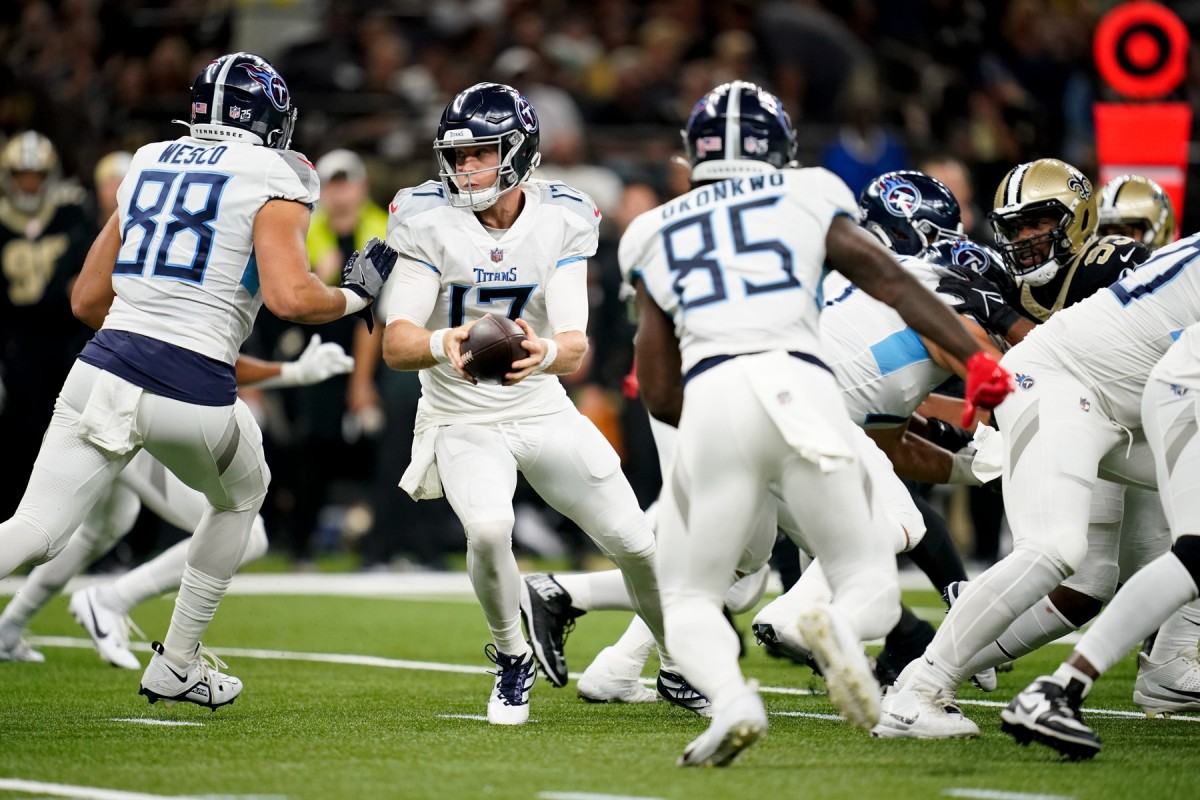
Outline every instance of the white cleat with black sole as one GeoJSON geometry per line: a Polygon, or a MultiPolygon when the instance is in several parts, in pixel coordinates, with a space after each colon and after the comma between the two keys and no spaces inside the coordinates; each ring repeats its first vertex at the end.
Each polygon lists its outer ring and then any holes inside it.
{"type": "Polygon", "coordinates": [[[1139,653],[1138,660],[1139,667],[1132,700],[1151,718],[1161,715],[1167,717],[1176,713],[1200,711],[1200,664],[1197,660],[1197,650],[1190,648],[1164,664],[1155,664],[1145,653],[1139,653]]]}
{"type": "Polygon", "coordinates": [[[798,617],[797,626],[800,635],[811,650],[824,678],[830,700],[851,724],[869,732],[878,721],[880,714],[880,687],[874,676],[871,664],[859,641],[848,625],[832,606],[822,604],[805,609],[798,617]]]}
{"type": "Polygon", "coordinates": [[[1098,753],[1101,747],[1101,738],[1083,722],[1079,709],[1082,702],[1083,684],[1077,680],[1072,680],[1064,686],[1060,680],[1052,676],[1041,676],[1015,697],[1001,713],[1002,731],[1009,734],[1021,745],[1036,741],[1052,748],[1070,760],[1090,759],[1098,753]]]}
{"type": "Polygon", "coordinates": [[[232,703],[241,694],[243,687],[242,682],[237,678],[219,671],[228,666],[214,654],[198,644],[190,662],[183,668],[178,667],[165,656],[163,645],[154,641],[151,646],[154,653],[143,674],[139,694],[146,696],[151,704],[161,701],[168,707],[178,702],[188,702],[215,710],[220,707],[232,703]]]}
{"type": "Polygon", "coordinates": [[[891,686],[886,689],[881,702],[879,721],[871,731],[872,736],[878,738],[906,738],[929,739],[974,738],[980,734],[978,726],[971,720],[963,715],[950,693],[924,687],[901,689],[891,686]]]}

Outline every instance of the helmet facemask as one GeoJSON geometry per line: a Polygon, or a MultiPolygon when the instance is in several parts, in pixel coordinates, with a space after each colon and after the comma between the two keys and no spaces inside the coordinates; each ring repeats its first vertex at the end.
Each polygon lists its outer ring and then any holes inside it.
{"type": "Polygon", "coordinates": [[[451,129],[433,145],[439,168],[439,179],[452,206],[480,211],[490,208],[504,195],[516,188],[529,177],[540,162],[540,153],[535,151],[530,155],[524,152],[536,148],[536,141],[518,131],[511,131],[496,135],[474,138],[467,129],[451,129]],[[497,149],[497,165],[468,171],[458,171],[456,159],[456,149],[468,147],[476,148],[494,145],[497,149]],[[473,189],[460,185],[460,179],[482,176],[493,172],[495,177],[491,184],[483,188],[473,189]],[[525,161],[530,165],[521,175],[516,164],[525,161]]]}
{"type": "Polygon", "coordinates": [[[1035,287],[1044,285],[1052,280],[1060,268],[1073,256],[1071,239],[1068,233],[1074,221],[1074,215],[1055,199],[1030,204],[1011,212],[993,212],[989,217],[1007,268],[1018,283],[1025,283],[1035,287]],[[1032,227],[1038,227],[1047,220],[1055,222],[1054,226],[1047,231],[1017,239],[1022,231],[1032,227]]]}

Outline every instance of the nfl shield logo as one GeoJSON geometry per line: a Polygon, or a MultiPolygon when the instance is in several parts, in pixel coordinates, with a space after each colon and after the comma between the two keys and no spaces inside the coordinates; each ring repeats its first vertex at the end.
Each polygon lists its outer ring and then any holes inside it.
{"type": "Polygon", "coordinates": [[[491,249],[490,255],[491,261],[495,263],[501,262],[504,258],[504,254],[503,250],[499,248],[491,249]]]}

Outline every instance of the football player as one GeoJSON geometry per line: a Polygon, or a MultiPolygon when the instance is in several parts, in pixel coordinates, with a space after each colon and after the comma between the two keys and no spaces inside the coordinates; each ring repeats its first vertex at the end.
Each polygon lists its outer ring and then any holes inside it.
{"type": "MultiPolygon", "coordinates": [[[[96,503],[62,552],[50,561],[33,568],[19,592],[0,614],[0,661],[44,662],[44,656],[27,645],[23,635],[32,617],[75,576],[109,550],[133,528],[143,504],[168,523],[184,531],[195,531],[205,511],[205,497],[185,484],[145,450],[141,450],[119,475],[107,494],[96,503]]],[[[141,602],[179,587],[191,542],[185,539],[116,579],[72,593],[68,609],[88,633],[101,659],[120,668],[139,669],[141,664],[130,648],[130,610],[141,602]]],[[[282,363],[264,361],[240,354],[235,365],[239,388],[277,388],[310,385],[350,371],[355,361],[336,343],[324,342],[315,333],[297,361],[282,363]]],[[[261,516],[256,518],[239,567],[266,554],[268,541],[261,516]]]]}
{"type": "Polygon", "coordinates": [[[1010,379],[942,302],[895,262],[894,256],[857,225],[857,199],[839,179],[824,169],[786,169],[795,151],[795,133],[777,98],[753,84],[737,81],[715,88],[696,103],[684,132],[693,190],[637,218],[624,233],[619,250],[622,271],[637,293],[639,327],[635,343],[639,383],[650,414],[679,428],[676,456],[658,511],[658,565],[668,646],[683,675],[714,703],[711,726],[684,750],[681,765],[724,765],[764,735],[768,721],[755,685],[746,681],[738,666],[738,638],[721,612],[742,552],[758,537],[774,535],[757,522],[774,483],[803,532],[803,548],[821,560],[832,590],[832,603],[811,605],[800,614],[800,631],[823,673],[832,701],[854,725],[870,729],[879,715],[878,687],[860,642],[887,633],[899,617],[899,595],[894,554],[880,535],[877,501],[865,486],[862,462],[852,442],[857,434],[818,341],[820,280],[826,263],[839,270],[864,291],[893,306],[907,323],[966,365],[968,409],[998,405],[1011,389],[1010,379]]]}
{"type": "MultiPolygon", "coordinates": [[[[1141,420],[1154,457],[1155,470],[1174,541],[1170,550],[1131,577],[1054,673],[1037,678],[1001,712],[1002,727],[1022,744],[1036,739],[1072,759],[1092,757],[1100,750],[1101,739],[1081,718],[1080,707],[1097,678],[1119,661],[1145,636],[1186,604],[1194,604],[1200,591],[1200,506],[1196,489],[1200,471],[1200,443],[1194,435],[1198,424],[1197,393],[1200,389],[1200,325],[1190,324],[1149,372],[1140,404],[1141,420]]],[[[1115,303],[1102,296],[1095,303],[1107,302],[1111,310],[1127,297],[1128,302],[1104,320],[1094,315],[1077,328],[1061,328],[1054,333],[1081,335],[1098,323],[1118,328],[1118,337],[1130,334],[1130,338],[1102,337],[1110,344],[1124,346],[1123,355],[1132,356],[1136,347],[1141,369],[1173,339],[1172,327],[1187,319],[1196,319],[1197,266],[1188,266],[1200,252],[1200,239],[1192,235],[1178,248],[1161,251],[1142,271],[1114,288],[1115,303]],[[1181,291],[1193,292],[1190,298],[1175,297],[1174,309],[1142,310],[1161,297],[1164,307],[1168,302],[1166,284],[1174,276],[1180,276],[1181,291]],[[1139,310],[1145,324],[1134,328],[1128,323],[1139,310]]],[[[1196,707],[1196,682],[1158,682],[1157,692],[1148,686],[1140,669],[1133,699],[1149,713],[1177,710],[1180,705],[1196,707]]]]}
{"type": "Polygon", "coordinates": [[[1100,236],[1118,235],[1131,238],[1146,246],[1152,252],[1172,242],[1175,238],[1176,216],[1171,200],[1164,190],[1153,180],[1140,175],[1124,174],[1113,178],[1102,187],[1099,198],[1098,209],[1099,221],[1098,232],[1100,236]]]}
{"type": "Polygon", "coordinates": [[[549,656],[522,635],[519,596],[525,588],[512,550],[513,500],[518,470],[550,505],[575,522],[622,571],[638,611],[661,639],[661,613],[654,567],[655,538],[609,442],[574,406],[556,376],[575,372],[587,351],[587,260],[597,252],[600,212],[588,196],[564,184],[530,178],[539,161],[539,117],[523,95],[508,85],[481,82],[456,94],[441,116],[434,147],[440,178],[398,192],[391,203],[387,241],[402,255],[386,289],[385,363],[395,370],[420,370],[422,396],[417,417],[412,461],[400,484],[416,500],[445,495],[466,530],[468,572],[493,638],[484,651],[498,667],[486,714],[492,724],[525,724],[537,658],[553,683],[559,674],[549,656]],[[503,386],[477,384],[463,369],[462,344],[471,325],[489,312],[508,315],[525,331],[527,357],[514,361],[503,386]]]}
{"type": "Polygon", "coordinates": [[[33,130],[16,133],[0,150],[0,378],[7,390],[7,401],[0,405],[0,430],[4,431],[12,478],[0,483],[0,519],[9,516],[16,508],[53,409],[54,400],[74,360],[91,331],[70,313],[70,288],[98,231],[84,191],[78,184],[62,177],[57,150],[47,137],[33,130]]]}
{"type": "Polygon", "coordinates": [[[140,692],[151,701],[186,701],[213,708],[232,702],[243,688],[200,643],[246,546],[269,481],[258,423],[237,394],[234,361],[262,304],[284,319],[317,324],[366,310],[382,286],[396,255],[377,241],[346,264],[341,287],[328,287],[309,272],[304,236],[320,183],[310,162],[289,148],[296,114],[284,79],[261,57],[241,52],[224,55],[207,65],[192,86],[189,136],[140,147],[118,193],[119,208],[94,241],[72,293],[72,311],[95,330],[63,384],[18,513],[0,525],[0,577],[27,563],[47,561],[60,553],[89,510],[142,448],[205,497],[205,511],[191,542],[170,626],[142,675],[140,692]]]}
{"type": "MultiPolygon", "coordinates": [[[[1119,579],[1114,557],[1096,550],[1111,549],[1111,540],[1094,535],[1095,502],[1107,494],[1097,485],[1100,478],[1155,489],[1152,465],[1138,436],[1141,428],[1140,397],[1151,368],[1171,343],[1172,335],[1200,319],[1195,272],[1188,270],[1197,253],[1196,236],[1159,251],[1151,261],[1112,285],[1057,313],[1006,354],[1002,362],[1016,374],[1019,392],[994,415],[1004,436],[1003,479],[1005,509],[1014,537],[1014,551],[966,586],[922,658],[911,663],[885,697],[877,736],[924,738],[972,737],[979,729],[951,702],[955,689],[977,666],[978,653],[996,645],[997,637],[1033,610],[1039,621],[1028,630],[1050,641],[1075,622],[1055,598],[1060,614],[1041,613],[1046,594],[1086,565],[1094,567],[1085,586],[1073,591],[1076,613],[1094,616],[1119,579]]],[[[1009,264],[1021,277],[1045,267],[1047,258],[1067,249],[1060,234],[1077,219],[1094,218],[1095,202],[1087,179],[1059,165],[1033,173],[1036,162],[1007,176],[996,199],[1014,201],[1026,191],[1013,180],[1036,178],[1039,187],[1053,174],[1069,176],[1055,198],[1036,204],[1050,215],[1030,213],[1021,227],[1039,231],[1010,237],[1009,264]]],[[[1115,240],[1079,252],[1096,252],[1096,264],[1107,265],[1128,240],[1115,240]]],[[[1022,216],[1018,208],[993,217],[999,234],[1012,230],[1022,216]]]]}

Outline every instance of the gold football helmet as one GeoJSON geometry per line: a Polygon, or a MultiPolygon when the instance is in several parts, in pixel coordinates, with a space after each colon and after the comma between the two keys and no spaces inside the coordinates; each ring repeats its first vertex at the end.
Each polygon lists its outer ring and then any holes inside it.
{"type": "Polygon", "coordinates": [[[1107,182],[1101,190],[1098,209],[1099,221],[1098,234],[1103,235],[1119,235],[1128,236],[1155,250],[1173,241],[1176,225],[1176,217],[1170,198],[1158,183],[1141,175],[1125,174],[1116,177],[1107,182]]]}
{"type": "Polygon", "coordinates": [[[25,214],[34,214],[41,206],[52,183],[57,180],[59,173],[59,160],[55,147],[47,137],[35,131],[25,131],[15,135],[0,150],[0,189],[17,210],[25,214]]]}
{"type": "Polygon", "coordinates": [[[1008,269],[1019,282],[1040,286],[1052,280],[1060,268],[1081,251],[1095,234],[1098,220],[1096,198],[1089,180],[1075,167],[1056,159],[1041,159],[1019,165],[1010,171],[1000,183],[995,196],[994,207],[989,218],[1008,269]]]}

